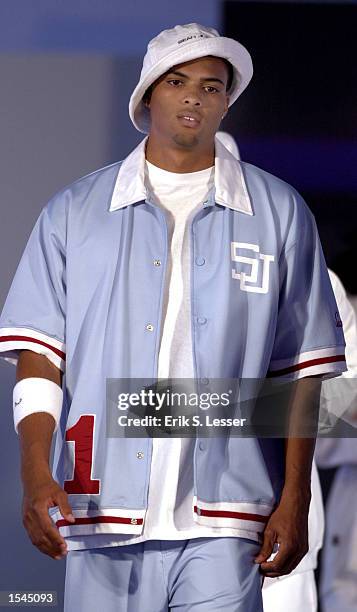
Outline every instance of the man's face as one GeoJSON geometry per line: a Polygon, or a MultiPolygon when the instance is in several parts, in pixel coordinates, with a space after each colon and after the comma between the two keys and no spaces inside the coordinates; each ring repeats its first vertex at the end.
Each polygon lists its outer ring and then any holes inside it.
{"type": "Polygon", "coordinates": [[[189,149],[199,146],[203,148],[212,145],[214,136],[218,129],[223,115],[227,112],[229,98],[226,92],[227,83],[229,76],[228,67],[222,59],[208,56],[199,59],[177,65],[159,79],[153,86],[150,101],[146,102],[150,110],[151,124],[150,134],[154,133],[160,139],[173,141],[178,146],[189,149]]]}

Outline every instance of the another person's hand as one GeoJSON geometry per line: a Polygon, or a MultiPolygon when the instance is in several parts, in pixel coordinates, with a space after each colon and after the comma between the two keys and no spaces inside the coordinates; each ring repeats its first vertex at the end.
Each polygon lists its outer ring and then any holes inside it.
{"type": "Polygon", "coordinates": [[[60,559],[68,553],[66,543],[49,515],[48,510],[51,507],[58,506],[63,518],[72,523],[75,521],[68,500],[67,494],[52,477],[49,473],[36,473],[27,478],[24,483],[23,510],[23,523],[33,544],[43,553],[55,559],[60,559]]]}
{"type": "Polygon", "coordinates": [[[308,551],[308,511],[311,497],[310,493],[293,492],[289,494],[286,492],[282,497],[279,505],[270,517],[265,529],[263,536],[263,544],[255,562],[260,564],[260,568],[261,572],[264,576],[273,578],[288,574],[293,571],[308,551]],[[278,551],[271,561],[267,561],[274,551],[274,544],[279,544],[278,551]]]}

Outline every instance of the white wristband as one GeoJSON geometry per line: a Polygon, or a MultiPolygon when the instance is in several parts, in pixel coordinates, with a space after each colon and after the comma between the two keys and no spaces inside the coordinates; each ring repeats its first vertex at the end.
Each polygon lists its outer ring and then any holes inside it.
{"type": "Polygon", "coordinates": [[[36,377],[32,378],[26,378],[19,381],[15,386],[13,390],[13,402],[14,424],[16,432],[18,434],[18,425],[21,420],[32,413],[41,412],[46,412],[52,415],[56,423],[54,432],[57,430],[62,408],[63,396],[62,389],[54,382],[44,378],[36,377]]]}

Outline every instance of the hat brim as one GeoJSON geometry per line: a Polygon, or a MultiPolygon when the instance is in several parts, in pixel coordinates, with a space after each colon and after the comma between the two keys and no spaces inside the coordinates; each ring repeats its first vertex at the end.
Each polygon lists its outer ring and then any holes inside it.
{"type": "Polygon", "coordinates": [[[135,127],[141,132],[146,133],[150,132],[150,111],[144,104],[142,99],[147,89],[159,78],[173,67],[188,61],[208,56],[213,56],[225,59],[230,62],[233,68],[233,81],[229,93],[229,107],[233,104],[249,83],[253,74],[253,68],[250,54],[245,47],[233,39],[222,37],[212,37],[190,42],[185,48],[176,49],[167,55],[154,65],[138,83],[131,96],[129,104],[129,115],[135,127]]]}

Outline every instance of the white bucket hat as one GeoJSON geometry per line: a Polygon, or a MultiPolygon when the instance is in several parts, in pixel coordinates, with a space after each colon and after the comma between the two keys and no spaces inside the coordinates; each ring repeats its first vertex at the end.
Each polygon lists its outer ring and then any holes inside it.
{"type": "Polygon", "coordinates": [[[140,132],[148,133],[150,129],[150,111],[143,103],[142,99],[147,89],[160,77],[176,65],[205,56],[213,56],[226,59],[233,67],[233,80],[229,92],[229,106],[231,106],[247,86],[253,76],[253,69],[251,57],[245,47],[233,39],[220,36],[217,30],[194,23],[183,25],[178,25],[171,29],[164,30],[149,42],[142,69],[139,82],[133,92],[129,104],[129,115],[134,125],[140,132]]]}

